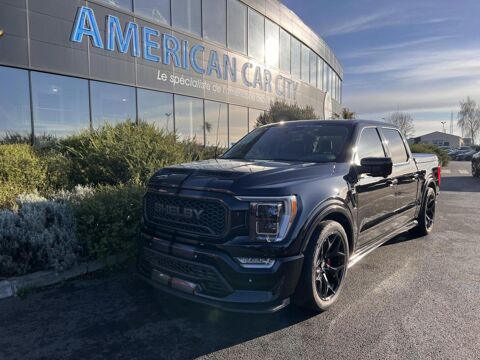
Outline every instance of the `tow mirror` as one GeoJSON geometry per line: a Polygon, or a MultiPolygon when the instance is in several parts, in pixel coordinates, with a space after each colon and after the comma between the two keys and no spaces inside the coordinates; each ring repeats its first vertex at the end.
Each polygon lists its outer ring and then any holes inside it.
{"type": "Polygon", "coordinates": [[[393,163],[391,158],[377,158],[371,157],[369,158],[365,158],[361,160],[361,164],[358,169],[360,174],[366,174],[370,176],[377,177],[388,177],[392,172],[393,167],[393,163]]]}

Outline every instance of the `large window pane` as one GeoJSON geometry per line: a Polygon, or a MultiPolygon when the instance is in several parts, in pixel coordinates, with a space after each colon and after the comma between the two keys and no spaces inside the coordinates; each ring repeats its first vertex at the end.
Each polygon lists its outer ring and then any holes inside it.
{"type": "Polygon", "coordinates": [[[135,0],[135,4],[134,9],[137,14],[147,17],[159,22],[170,25],[170,0],[135,0]]]}
{"type": "Polygon", "coordinates": [[[172,25],[179,28],[197,35],[201,37],[201,0],[172,0],[172,25]]]}
{"type": "Polygon", "coordinates": [[[227,104],[210,101],[205,101],[205,122],[206,146],[217,146],[220,148],[228,148],[228,111],[227,104]]]}
{"type": "Polygon", "coordinates": [[[100,126],[107,122],[112,124],[126,121],[127,120],[136,121],[136,112],[135,89],[127,86],[115,85],[101,82],[91,81],[91,88],[92,123],[94,127],[100,126]]]}
{"type": "Polygon", "coordinates": [[[229,135],[230,147],[248,133],[248,108],[238,106],[230,105],[229,108],[229,135]]]}
{"type": "Polygon", "coordinates": [[[203,29],[203,38],[214,41],[222,45],[226,45],[226,0],[203,0],[202,3],[203,29]]]}
{"type": "Polygon", "coordinates": [[[265,58],[265,24],[264,17],[255,11],[249,8],[248,11],[248,50],[248,55],[252,57],[259,62],[264,64],[265,58]]]}
{"type": "Polygon", "coordinates": [[[280,69],[285,72],[289,74],[291,70],[290,67],[291,47],[290,45],[291,39],[290,41],[290,36],[287,32],[282,29],[280,29],[280,69]]]}
{"type": "Polygon", "coordinates": [[[132,0],[98,0],[100,1],[116,7],[117,7],[130,11],[132,11],[132,0]]]}
{"type": "Polygon", "coordinates": [[[29,86],[28,71],[4,67],[0,67],[0,139],[10,134],[18,134],[24,136],[31,136],[31,116],[29,92],[29,86]]]}
{"type": "Polygon", "coordinates": [[[68,135],[90,127],[89,108],[88,81],[80,79],[63,76],[53,75],[42,73],[32,72],[32,98],[35,136],[52,135],[59,137],[68,135]]]}
{"type": "Polygon", "coordinates": [[[300,80],[301,76],[301,45],[299,41],[295,38],[291,36],[291,74],[300,80]]]}
{"type": "Polygon", "coordinates": [[[330,76],[330,69],[328,65],[328,64],[325,63],[324,70],[324,90],[325,92],[329,92],[330,90],[330,80],[329,82],[330,76]]]}
{"type": "Polygon", "coordinates": [[[194,140],[198,143],[204,145],[204,128],[203,105],[203,100],[179,95],[175,95],[175,130],[180,139],[185,140],[194,140]]]}
{"type": "Polygon", "coordinates": [[[265,21],[265,50],[266,64],[275,67],[279,68],[279,45],[280,39],[279,26],[267,19],[265,21]]]}
{"type": "Polygon", "coordinates": [[[228,0],[228,15],[227,19],[228,25],[228,47],[232,49],[240,52],[246,54],[247,34],[247,7],[243,4],[236,0],[228,0]]]}
{"type": "Polygon", "coordinates": [[[317,82],[317,87],[322,90],[324,90],[324,62],[322,58],[318,58],[318,63],[317,82]]]}
{"type": "Polygon", "coordinates": [[[170,132],[174,130],[173,100],[173,94],[141,89],[138,89],[138,111],[139,121],[155,124],[158,129],[162,129],[170,132]]]}
{"type": "Polygon", "coordinates": [[[250,132],[256,128],[257,122],[260,117],[260,116],[264,115],[265,112],[262,110],[254,109],[250,108],[249,111],[249,126],[248,131],[250,132]]]}
{"type": "Polygon", "coordinates": [[[309,67],[310,61],[310,51],[308,47],[302,44],[301,46],[302,48],[301,61],[302,59],[301,72],[301,79],[304,81],[309,82],[309,77],[310,65],[309,67]]]}
{"type": "Polygon", "coordinates": [[[310,51],[310,84],[315,87],[317,86],[317,55],[312,51],[310,51]]]}

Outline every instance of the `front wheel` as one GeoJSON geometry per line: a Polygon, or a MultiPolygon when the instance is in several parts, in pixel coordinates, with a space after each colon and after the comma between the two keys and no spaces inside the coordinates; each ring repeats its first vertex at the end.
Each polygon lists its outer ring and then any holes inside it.
{"type": "Polygon", "coordinates": [[[429,187],[420,211],[418,218],[418,225],[414,230],[416,234],[420,236],[424,236],[428,235],[432,232],[434,224],[436,209],[436,193],[433,188],[429,187]]]}
{"type": "Polygon", "coordinates": [[[332,221],[325,221],[320,224],[319,230],[310,241],[306,251],[303,271],[295,296],[295,302],[299,305],[318,312],[321,312],[326,310],[335,303],[343,287],[348,265],[349,251],[347,236],[344,229],[338,222],[332,221]]]}

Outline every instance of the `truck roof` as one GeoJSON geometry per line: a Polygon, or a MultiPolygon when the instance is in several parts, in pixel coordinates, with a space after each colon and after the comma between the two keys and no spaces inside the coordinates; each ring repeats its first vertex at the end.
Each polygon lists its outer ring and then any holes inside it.
{"type": "Polygon", "coordinates": [[[311,125],[334,124],[343,124],[353,126],[386,126],[390,127],[397,128],[395,125],[388,123],[380,121],[368,120],[345,120],[341,119],[335,120],[323,120],[319,119],[317,120],[303,120],[287,121],[279,123],[272,123],[265,126],[288,126],[307,125],[311,125]]]}

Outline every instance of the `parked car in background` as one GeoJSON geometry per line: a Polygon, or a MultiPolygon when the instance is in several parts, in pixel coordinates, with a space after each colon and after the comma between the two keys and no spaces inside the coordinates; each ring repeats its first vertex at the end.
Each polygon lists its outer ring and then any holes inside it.
{"type": "Polygon", "coordinates": [[[472,160],[472,175],[475,177],[480,177],[480,151],[473,155],[472,160]]]}
{"type": "Polygon", "coordinates": [[[468,151],[458,154],[455,158],[456,161],[471,161],[474,154],[478,153],[477,152],[476,150],[472,150],[468,151]]]}

